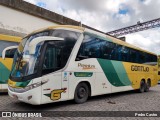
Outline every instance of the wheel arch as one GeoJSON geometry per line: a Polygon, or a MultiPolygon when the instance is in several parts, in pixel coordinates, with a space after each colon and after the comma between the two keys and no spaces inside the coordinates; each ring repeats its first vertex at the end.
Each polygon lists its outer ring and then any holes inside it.
{"type": "Polygon", "coordinates": [[[78,83],[75,88],[74,93],[75,93],[76,88],[79,84],[84,83],[88,86],[89,90],[89,98],[92,94],[92,92],[91,83],[88,81],[82,81],[78,82],[78,83]]]}

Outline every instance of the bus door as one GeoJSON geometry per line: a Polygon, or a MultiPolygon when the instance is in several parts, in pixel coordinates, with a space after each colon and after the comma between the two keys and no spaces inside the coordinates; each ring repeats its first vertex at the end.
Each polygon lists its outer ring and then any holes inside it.
{"type": "Polygon", "coordinates": [[[61,72],[60,72],[53,74],[49,74],[42,76],[42,83],[46,82],[48,82],[43,85],[42,86],[42,103],[49,103],[47,102],[51,100],[53,101],[60,100],[61,98],[61,92],[62,94],[61,85],[61,72]]]}
{"type": "Polygon", "coordinates": [[[43,103],[47,102],[46,103],[51,100],[54,101],[63,99],[62,98],[62,93],[64,92],[62,88],[62,72],[60,71],[61,67],[61,58],[60,60],[61,48],[56,46],[55,47],[55,42],[47,42],[45,46],[43,51],[45,51],[45,52],[41,54],[44,54],[42,58],[43,58],[42,69],[42,83],[46,81],[48,81],[43,85],[42,86],[42,101],[43,103]]]}

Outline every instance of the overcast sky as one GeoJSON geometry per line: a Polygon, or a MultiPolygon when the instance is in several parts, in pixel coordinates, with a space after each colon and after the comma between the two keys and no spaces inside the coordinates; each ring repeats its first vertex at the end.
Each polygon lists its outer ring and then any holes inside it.
{"type": "MultiPolygon", "coordinates": [[[[104,32],[107,32],[121,28],[129,26],[134,25],[139,21],[143,22],[155,19],[160,18],[160,0],[24,0],[31,3],[32,3],[36,5],[52,11],[70,18],[75,20],[80,21],[84,24],[100,30],[104,32]]],[[[155,53],[160,54],[160,28],[156,28],[148,30],[132,34],[126,35],[126,41],[139,47],[150,51],[155,53]]]]}

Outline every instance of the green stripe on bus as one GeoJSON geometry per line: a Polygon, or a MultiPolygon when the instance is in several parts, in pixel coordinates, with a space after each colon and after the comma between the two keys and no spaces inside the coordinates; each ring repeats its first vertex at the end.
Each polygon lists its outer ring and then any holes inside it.
{"type": "Polygon", "coordinates": [[[112,61],[112,64],[115,69],[118,76],[121,82],[126,86],[131,85],[131,81],[130,81],[125,69],[123,64],[121,63],[123,62],[116,61],[112,61]]]}
{"type": "Polygon", "coordinates": [[[51,94],[44,94],[45,96],[50,97],[51,97],[51,94]]]}
{"type": "Polygon", "coordinates": [[[9,80],[10,70],[8,70],[8,69],[5,65],[0,62],[0,84],[7,84],[8,78],[9,80]]]}
{"type": "Polygon", "coordinates": [[[103,70],[104,73],[106,77],[112,85],[117,87],[121,86],[125,86],[126,85],[122,83],[118,75],[117,74],[117,73],[111,61],[110,60],[98,59],[97,59],[100,65],[103,70]]]}

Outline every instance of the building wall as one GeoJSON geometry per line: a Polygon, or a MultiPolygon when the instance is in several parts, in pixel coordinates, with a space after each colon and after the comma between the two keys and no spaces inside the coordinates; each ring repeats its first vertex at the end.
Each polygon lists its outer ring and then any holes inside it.
{"type": "Polygon", "coordinates": [[[35,30],[46,27],[55,25],[59,25],[58,24],[44,19],[42,18],[37,17],[20,11],[18,11],[14,9],[0,5],[0,29],[9,30],[10,30],[22,33],[27,34],[35,30]]]}
{"type": "Polygon", "coordinates": [[[102,31],[97,30],[80,22],[56,13],[29,3],[22,0],[0,0],[0,33],[3,34],[18,36],[22,37],[27,34],[35,30],[46,27],[56,25],[70,25],[81,26],[87,28],[103,33],[102,31]]]}

